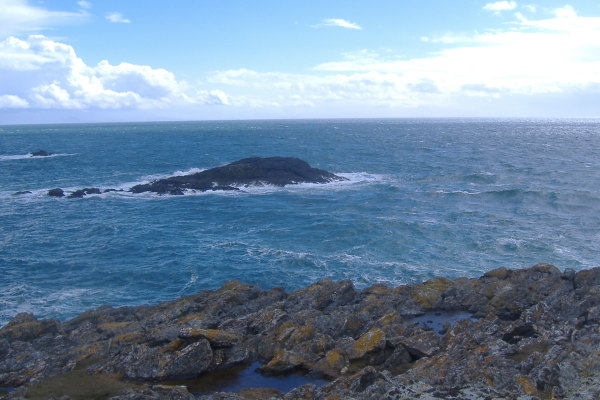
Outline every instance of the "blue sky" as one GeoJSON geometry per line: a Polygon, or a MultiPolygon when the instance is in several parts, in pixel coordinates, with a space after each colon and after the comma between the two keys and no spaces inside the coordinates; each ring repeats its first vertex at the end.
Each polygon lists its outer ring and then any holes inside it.
{"type": "Polygon", "coordinates": [[[309,0],[300,2],[263,0],[146,1],[0,0],[0,124],[60,122],[279,118],[400,117],[600,117],[600,4],[597,0],[549,1],[397,1],[309,0]]]}

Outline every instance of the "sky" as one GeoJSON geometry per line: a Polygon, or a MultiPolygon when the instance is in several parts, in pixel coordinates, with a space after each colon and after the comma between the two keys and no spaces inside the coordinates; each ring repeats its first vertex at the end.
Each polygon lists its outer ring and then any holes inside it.
{"type": "Polygon", "coordinates": [[[276,0],[143,0],[0,0],[0,124],[26,123],[299,118],[521,117],[525,118],[600,117],[600,2],[596,0],[545,1],[407,0],[310,0],[298,1],[276,0]]]}

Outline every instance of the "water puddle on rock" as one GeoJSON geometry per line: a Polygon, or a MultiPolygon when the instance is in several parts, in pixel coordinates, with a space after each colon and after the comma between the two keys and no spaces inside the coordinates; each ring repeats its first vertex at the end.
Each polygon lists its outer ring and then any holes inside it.
{"type": "Polygon", "coordinates": [[[263,375],[257,371],[261,364],[257,362],[250,365],[241,366],[219,371],[209,372],[193,380],[177,381],[167,382],[169,384],[186,386],[190,392],[196,395],[202,395],[220,392],[237,392],[248,389],[255,388],[262,388],[275,389],[281,392],[285,393],[297,387],[307,384],[314,384],[318,386],[328,383],[327,380],[312,377],[308,375],[300,373],[293,373],[284,375],[272,376],[263,375]]]}
{"type": "Polygon", "coordinates": [[[464,311],[454,311],[452,312],[429,312],[412,318],[411,320],[424,325],[434,330],[437,334],[442,335],[445,333],[448,328],[458,321],[466,319],[478,320],[471,313],[464,311]]]}

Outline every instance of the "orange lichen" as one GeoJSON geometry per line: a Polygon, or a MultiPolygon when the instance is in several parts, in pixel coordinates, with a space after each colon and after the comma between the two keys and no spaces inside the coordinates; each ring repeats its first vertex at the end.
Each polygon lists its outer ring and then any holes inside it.
{"type": "Polygon", "coordinates": [[[521,387],[525,393],[526,394],[531,395],[536,392],[536,388],[534,383],[532,379],[528,377],[524,376],[517,376],[515,379],[517,382],[521,387]]]}
{"type": "Polygon", "coordinates": [[[384,342],[384,333],[379,327],[374,327],[365,333],[353,344],[351,358],[361,358],[366,354],[382,346],[384,342]]]}

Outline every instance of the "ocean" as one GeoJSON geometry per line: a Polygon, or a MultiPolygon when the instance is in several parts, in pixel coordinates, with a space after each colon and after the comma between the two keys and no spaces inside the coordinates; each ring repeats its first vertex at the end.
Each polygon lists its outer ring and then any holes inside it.
{"type": "Polygon", "coordinates": [[[476,277],[497,267],[525,268],[542,261],[577,270],[596,267],[600,246],[600,120],[375,119],[371,120],[277,120],[0,126],[0,327],[20,312],[32,312],[38,317],[66,320],[88,309],[106,305],[118,306],[154,304],[205,289],[214,289],[233,278],[265,288],[282,286],[291,292],[325,277],[352,280],[359,289],[381,282],[394,286],[419,282],[435,277],[476,277]],[[154,179],[216,167],[250,156],[290,156],[345,177],[348,181],[325,184],[304,184],[282,187],[249,187],[237,192],[188,193],[180,197],[113,192],[76,199],[48,197],[47,190],[58,187],[68,191],[89,187],[125,189],[154,179]],[[29,153],[42,149],[54,154],[49,157],[31,157],[29,153]]]}

